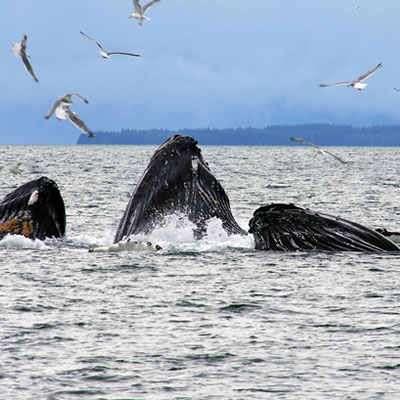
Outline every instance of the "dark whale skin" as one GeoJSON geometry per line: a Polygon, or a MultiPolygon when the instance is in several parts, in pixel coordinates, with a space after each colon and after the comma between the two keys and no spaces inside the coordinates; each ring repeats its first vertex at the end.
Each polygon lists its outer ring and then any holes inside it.
{"type": "Polygon", "coordinates": [[[46,177],[42,177],[23,184],[5,196],[0,203],[0,240],[7,234],[19,234],[31,239],[59,238],[65,235],[66,223],[66,215],[64,202],[56,183],[52,180],[46,177]]]}
{"type": "Polygon", "coordinates": [[[221,220],[223,229],[229,234],[247,235],[246,231],[241,228],[235,220],[231,212],[229,199],[222,186],[211,172],[195,140],[189,136],[174,135],[168,139],[155,151],[130,200],[120,221],[115,237],[114,243],[139,233],[150,234],[157,226],[161,226],[166,216],[173,214],[183,215],[196,225],[195,236],[199,239],[204,233],[205,225],[210,219],[215,217],[221,220]]]}
{"type": "Polygon", "coordinates": [[[298,207],[292,204],[271,204],[257,209],[249,223],[249,233],[253,234],[255,242],[255,248],[260,250],[283,251],[356,251],[363,252],[400,251],[400,247],[389,239],[374,230],[342,218],[298,207]]]}

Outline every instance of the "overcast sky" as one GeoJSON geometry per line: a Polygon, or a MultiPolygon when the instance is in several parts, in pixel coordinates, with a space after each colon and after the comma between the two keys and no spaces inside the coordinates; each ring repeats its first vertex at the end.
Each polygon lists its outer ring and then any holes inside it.
{"type": "Polygon", "coordinates": [[[212,0],[163,0],[149,9],[147,14],[152,20],[139,26],[138,21],[127,18],[133,10],[132,0],[2,0],[0,5],[1,21],[0,50],[2,54],[0,66],[1,93],[0,102],[0,143],[75,143],[81,132],[68,121],[45,120],[44,116],[56,98],[68,92],[78,92],[90,101],[87,105],[76,99],[72,107],[93,131],[116,131],[126,128],[136,129],[159,128],[174,129],[212,127],[264,127],[268,125],[324,122],[365,126],[373,124],[400,124],[400,92],[393,91],[393,87],[400,87],[400,0],[212,0]],[[368,85],[362,92],[345,86],[321,88],[317,84],[353,79],[380,63],[384,66],[367,81],[368,85]],[[12,55],[11,48],[25,33],[28,37],[27,48],[32,66],[40,82],[36,84],[25,70],[21,60],[12,55]],[[95,45],[80,34],[80,29],[97,40],[108,51],[124,51],[141,53],[141,58],[114,55],[109,59],[101,58],[95,45]]]}

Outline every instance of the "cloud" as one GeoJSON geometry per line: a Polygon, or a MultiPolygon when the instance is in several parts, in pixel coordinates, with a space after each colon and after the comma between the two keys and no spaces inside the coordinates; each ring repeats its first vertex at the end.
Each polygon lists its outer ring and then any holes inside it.
{"type": "Polygon", "coordinates": [[[400,11],[400,3],[396,0],[384,0],[379,3],[365,1],[358,10],[347,0],[328,2],[309,0],[252,1],[251,7],[232,7],[232,0],[219,0],[206,7],[203,2],[192,0],[169,0],[155,5],[148,11],[152,21],[141,26],[127,17],[133,9],[132,3],[88,0],[84,2],[66,2],[18,0],[3,4],[4,34],[0,38],[0,49],[4,55],[0,70],[2,93],[0,100],[0,116],[3,127],[0,138],[3,142],[28,138],[34,128],[36,140],[58,140],[73,143],[79,133],[71,124],[44,123],[43,116],[56,97],[71,91],[79,92],[89,99],[89,105],[76,105],[76,110],[93,130],[118,130],[122,128],[157,128],[261,126],[273,123],[333,122],[354,124],[379,122],[400,123],[398,109],[400,98],[391,88],[399,85],[397,53],[397,16],[400,11]],[[361,93],[346,87],[321,89],[318,83],[350,79],[383,62],[384,68],[368,80],[369,86],[361,93]],[[28,51],[32,57],[31,62],[41,83],[35,84],[25,71],[22,64],[10,51],[12,44],[21,39],[23,34],[28,34],[28,51]],[[103,61],[94,45],[80,34],[80,29],[95,38],[108,50],[122,50],[138,52],[143,56],[139,59],[129,59],[116,56],[103,61]]]}

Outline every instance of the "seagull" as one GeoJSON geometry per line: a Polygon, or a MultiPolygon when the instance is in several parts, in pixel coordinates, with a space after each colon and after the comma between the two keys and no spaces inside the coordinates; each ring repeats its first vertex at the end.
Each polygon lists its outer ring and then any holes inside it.
{"type": "Polygon", "coordinates": [[[56,116],[59,120],[63,120],[68,119],[79,129],[89,137],[93,137],[95,136],[88,128],[84,122],[80,119],[78,114],[74,112],[70,109],[70,104],[66,103],[61,103],[61,104],[56,110],[56,116]]]}
{"type": "Polygon", "coordinates": [[[30,56],[26,51],[26,45],[27,37],[28,36],[24,35],[21,41],[14,44],[11,51],[13,52],[16,57],[21,57],[21,59],[28,73],[31,75],[35,82],[39,82],[39,81],[35,75],[33,70],[29,62],[28,58],[30,58],[30,56]]]}
{"type": "Polygon", "coordinates": [[[132,53],[124,52],[106,52],[100,44],[96,41],[83,32],[81,30],[80,33],[96,44],[99,49],[100,54],[103,58],[107,59],[110,58],[109,56],[114,54],[127,55],[131,56],[140,57],[140,56],[141,55],[132,53]]]}
{"type": "Polygon", "coordinates": [[[392,88],[395,90],[400,92],[400,89],[398,88],[392,88]]]}
{"type": "MultiPolygon", "coordinates": [[[[46,114],[45,119],[49,119],[53,114],[56,110],[60,109],[63,104],[65,104],[69,105],[73,103],[72,100],[72,96],[75,96],[79,98],[88,105],[88,100],[79,94],[77,93],[68,93],[58,98],[53,104],[49,112],[46,114]]],[[[56,117],[59,119],[67,119],[65,118],[59,118],[56,111],[56,117]]],[[[63,115],[61,111],[59,115],[63,115]]]]}
{"type": "Polygon", "coordinates": [[[316,153],[315,156],[319,155],[328,154],[333,157],[339,161],[344,164],[346,164],[349,162],[344,160],[332,153],[326,150],[321,148],[321,147],[300,138],[291,137],[290,140],[296,142],[306,144],[311,146],[315,149],[316,153]]]}
{"type": "Polygon", "coordinates": [[[52,107],[45,117],[47,120],[55,113],[57,119],[62,120],[68,119],[79,129],[90,137],[94,137],[94,135],[87,127],[83,121],[79,118],[78,114],[74,112],[69,108],[72,103],[72,96],[76,96],[86,103],[89,101],[78,93],[69,93],[71,94],[66,94],[57,99],[52,106],[52,107]]]}
{"type": "Polygon", "coordinates": [[[366,83],[362,83],[362,81],[366,79],[373,74],[380,68],[382,67],[382,63],[379,63],[376,67],[355,79],[355,80],[350,81],[346,81],[329,84],[321,84],[318,86],[322,87],[335,86],[346,85],[350,87],[353,87],[361,91],[363,89],[368,85],[366,83]]]}
{"type": "Polygon", "coordinates": [[[147,9],[151,7],[154,3],[161,1],[159,0],[153,0],[143,6],[140,5],[139,0],[133,0],[133,4],[135,9],[135,13],[130,14],[128,18],[134,18],[139,20],[139,25],[142,25],[142,21],[145,20],[150,21],[150,18],[149,18],[144,15],[147,9]]]}

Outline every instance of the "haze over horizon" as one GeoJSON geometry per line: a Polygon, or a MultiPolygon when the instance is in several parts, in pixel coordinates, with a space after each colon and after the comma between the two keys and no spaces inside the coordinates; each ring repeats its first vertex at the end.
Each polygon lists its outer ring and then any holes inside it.
{"type": "Polygon", "coordinates": [[[69,92],[78,92],[89,100],[89,105],[76,100],[70,108],[78,113],[92,131],[119,131],[123,129],[158,129],[262,127],[279,124],[330,123],[359,126],[400,124],[400,94],[392,87],[400,87],[398,45],[399,31],[397,17],[400,13],[400,2],[393,0],[340,0],[328,3],[317,0],[253,0],[247,8],[240,1],[220,0],[212,2],[189,0],[164,0],[150,8],[147,14],[151,19],[140,26],[137,20],[127,18],[134,8],[131,0],[70,2],[17,0],[0,5],[3,20],[0,50],[3,55],[0,71],[2,90],[0,113],[0,143],[75,143],[81,132],[68,121],[58,121],[54,116],[47,121],[43,118],[57,97],[69,92]],[[362,92],[346,87],[319,88],[318,84],[353,79],[380,63],[384,66],[367,80],[368,86],[362,92]],[[12,55],[11,48],[25,33],[28,37],[27,51],[31,56],[30,62],[40,82],[36,84],[25,70],[21,60],[12,55]],[[108,51],[125,51],[141,54],[140,58],[115,55],[108,59],[101,58],[95,45],[81,35],[80,30],[93,37],[108,51]]]}

